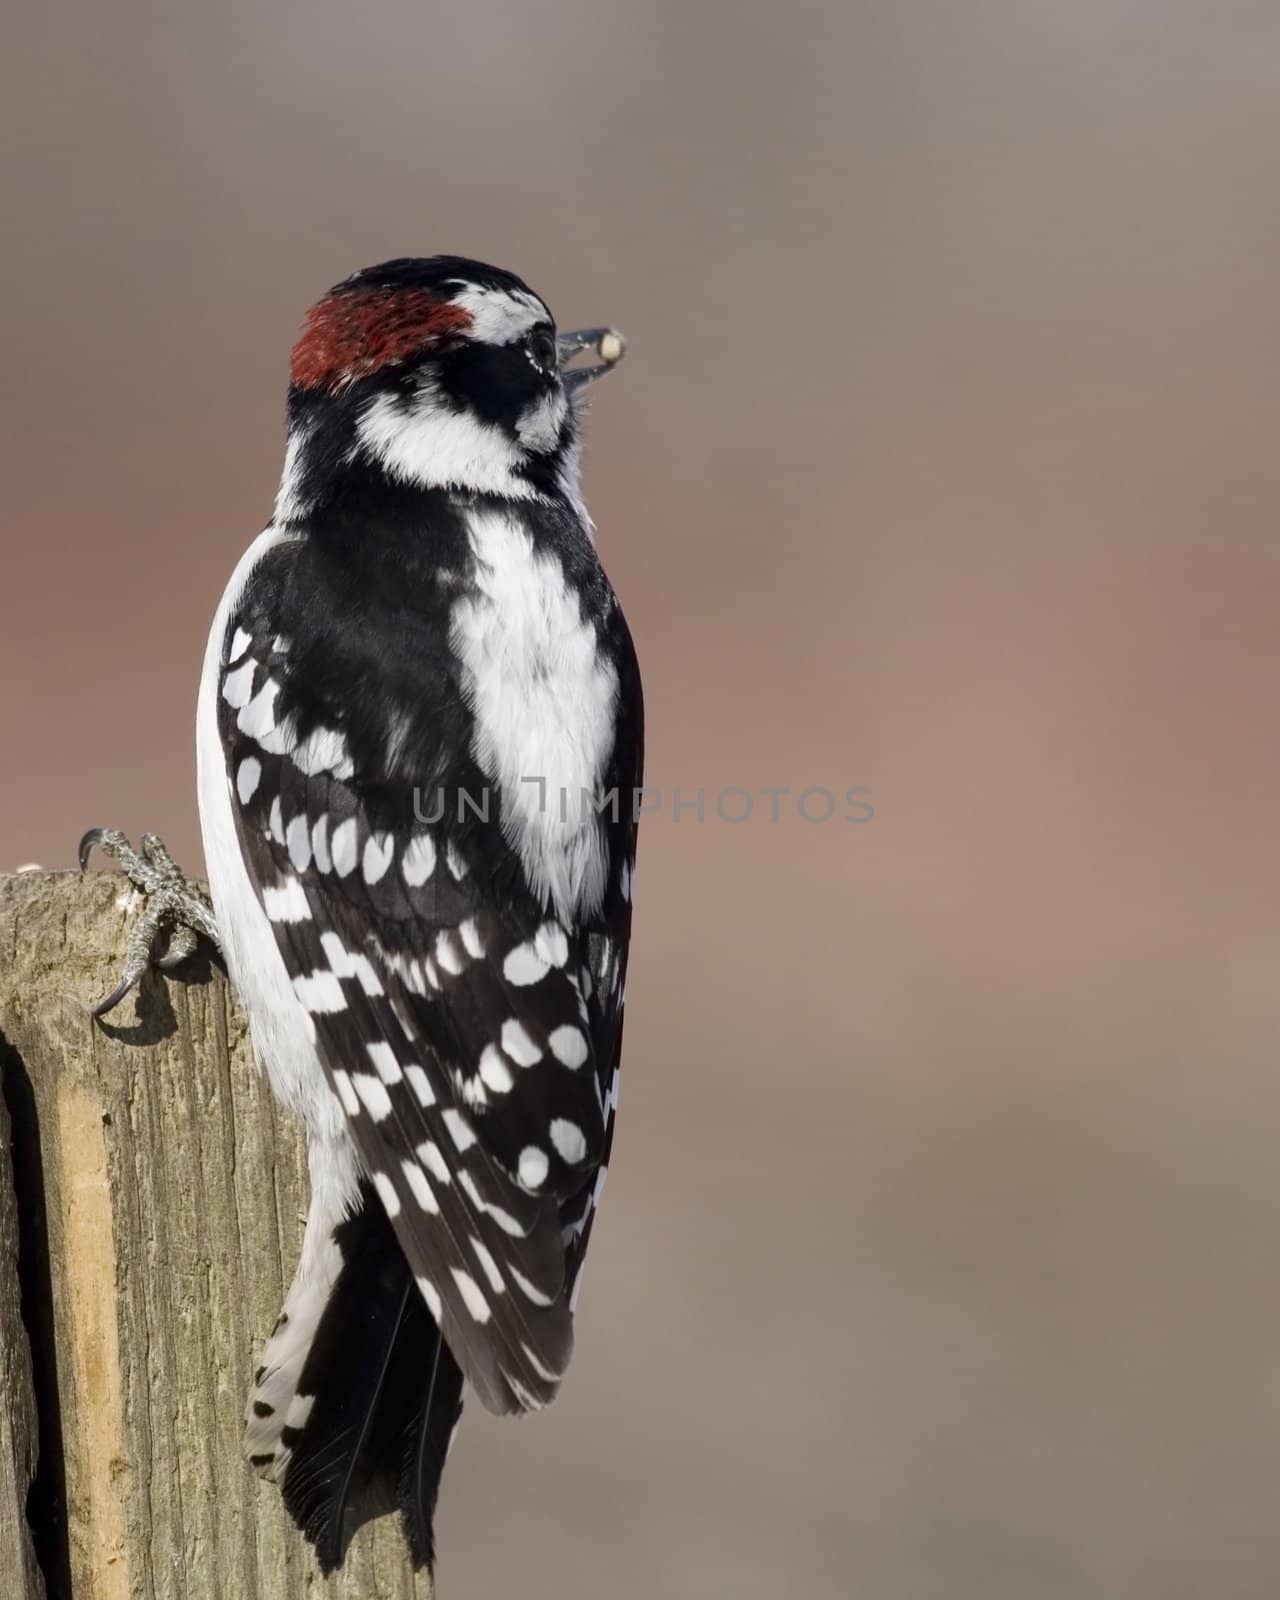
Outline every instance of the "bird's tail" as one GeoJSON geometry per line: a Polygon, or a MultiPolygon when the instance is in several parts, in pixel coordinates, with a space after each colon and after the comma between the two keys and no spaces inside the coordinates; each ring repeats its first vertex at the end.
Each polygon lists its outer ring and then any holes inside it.
{"type": "Polygon", "coordinates": [[[246,1452],[256,1469],[280,1484],[287,1509],[316,1551],[319,1566],[327,1574],[342,1564],[352,1535],[366,1520],[399,1509],[414,1566],[434,1563],[433,1513],[447,1450],[461,1409],[462,1375],[416,1286],[381,1205],[364,1184],[355,1212],[318,1240],[309,1240],[279,1323],[267,1347],[247,1409],[246,1452]]]}

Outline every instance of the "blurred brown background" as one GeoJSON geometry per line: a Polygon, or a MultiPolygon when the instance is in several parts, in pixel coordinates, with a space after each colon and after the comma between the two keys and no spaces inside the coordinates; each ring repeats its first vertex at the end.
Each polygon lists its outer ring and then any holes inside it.
{"type": "Polygon", "coordinates": [[[498,1595],[866,1597],[870,1600],[1271,1597],[1280,1592],[1280,946],[1276,871],[1280,305],[1280,9],[1260,3],[677,3],[673,0],[179,6],[31,7],[7,23],[0,287],[4,303],[1,861],[67,864],[86,825],[155,828],[194,867],[193,697],[207,624],[231,565],[268,515],[281,455],[285,356],[304,306],[348,270],[394,254],[460,250],[516,268],[569,324],[617,320],[633,341],[626,369],[599,390],[589,430],[588,494],[646,666],[651,776],[665,804],[644,830],[620,1142],[582,1307],[576,1372],[552,1413],[519,1427],[472,1414],[452,1458],[440,1519],[445,1600],[498,1595]],[[780,821],[716,822],[712,798],[727,785],[872,789],[872,823],[780,821]],[[674,786],[707,790],[708,821],[670,814],[674,786]]]}

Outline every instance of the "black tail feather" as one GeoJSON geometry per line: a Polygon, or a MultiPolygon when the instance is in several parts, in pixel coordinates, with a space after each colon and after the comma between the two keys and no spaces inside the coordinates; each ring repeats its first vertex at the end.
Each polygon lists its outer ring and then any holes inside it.
{"type": "Polygon", "coordinates": [[[449,1439],[461,1408],[462,1375],[412,1279],[382,1206],[366,1191],[361,1209],[335,1231],[344,1263],[320,1322],[298,1384],[299,1394],[315,1396],[306,1424],[285,1442],[293,1451],[282,1485],[285,1505],[314,1549],[325,1575],[341,1566],[354,1533],[367,1521],[399,1508],[414,1567],[430,1566],[434,1560],[433,1514],[449,1439]]]}
{"type": "Polygon", "coordinates": [[[421,1402],[418,1412],[401,1432],[397,1493],[404,1533],[415,1567],[434,1567],[433,1520],[438,1491],[452,1434],[461,1413],[463,1374],[437,1329],[435,1333],[435,1351],[424,1390],[419,1367],[417,1381],[421,1402]]]}

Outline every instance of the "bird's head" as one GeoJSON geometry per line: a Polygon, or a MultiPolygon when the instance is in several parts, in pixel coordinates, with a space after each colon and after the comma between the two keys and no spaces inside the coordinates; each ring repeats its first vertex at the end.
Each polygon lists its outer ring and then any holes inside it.
{"type": "Polygon", "coordinates": [[[577,499],[576,401],[587,385],[622,357],[622,336],[607,328],[558,335],[546,304],[512,273],[461,258],[398,259],[357,273],[335,287],[309,311],[292,353],[289,402],[290,448],[276,516],[283,521],[302,514],[323,495],[325,483],[351,466],[374,469],[404,484],[516,498],[559,493],[577,499]]]}

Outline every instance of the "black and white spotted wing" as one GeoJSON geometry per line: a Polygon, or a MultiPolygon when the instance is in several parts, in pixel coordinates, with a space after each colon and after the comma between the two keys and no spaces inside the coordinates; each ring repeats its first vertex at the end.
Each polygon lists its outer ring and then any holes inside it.
{"type": "MultiPolygon", "coordinates": [[[[568,926],[531,896],[497,822],[447,809],[436,824],[414,818],[414,790],[440,780],[439,764],[418,758],[434,708],[418,711],[423,727],[404,728],[415,711],[389,705],[375,726],[342,728],[324,720],[325,706],[293,696],[291,617],[280,587],[266,580],[249,589],[229,623],[219,693],[219,720],[244,862],[273,929],[294,990],[314,1022],[317,1057],[424,1298],[469,1379],[491,1411],[531,1409],[552,1399],[572,1353],[571,1295],[584,1252],[612,1129],[632,862],[630,829],[613,867],[604,915],[587,927],[568,926]]],[[[475,794],[483,775],[460,769],[448,775],[475,794]]]]}

